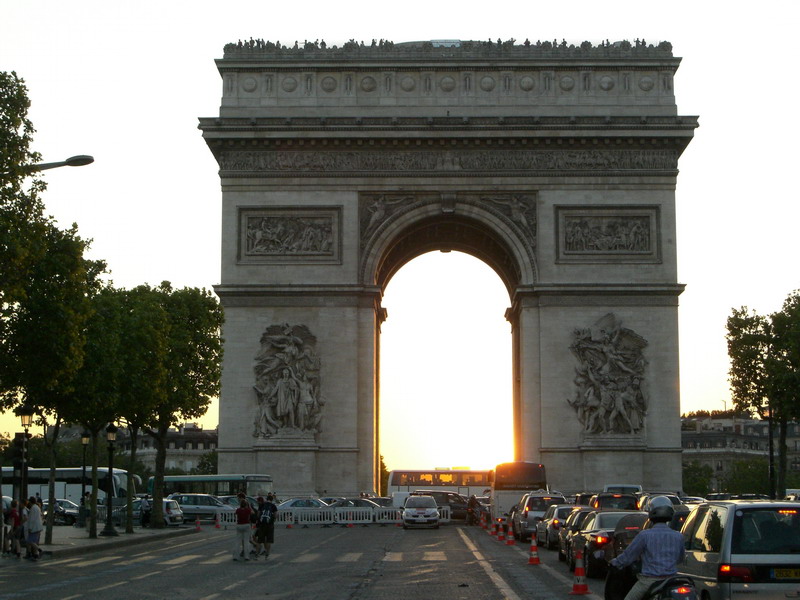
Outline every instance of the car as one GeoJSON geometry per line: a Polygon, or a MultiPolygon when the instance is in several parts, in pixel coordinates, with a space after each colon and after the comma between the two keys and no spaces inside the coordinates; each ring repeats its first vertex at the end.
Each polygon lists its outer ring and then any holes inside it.
{"type": "Polygon", "coordinates": [[[633,494],[626,493],[606,492],[602,492],[594,496],[590,501],[590,506],[596,509],[631,510],[635,510],[639,509],[639,504],[637,496],[633,494]]]}
{"type": "Polygon", "coordinates": [[[679,574],[692,577],[697,587],[698,596],[708,600],[749,596],[761,600],[782,600],[797,596],[800,583],[800,503],[792,502],[753,500],[722,500],[696,506],[686,520],[681,531],[686,543],[686,555],[683,563],[678,566],[679,574]]]}
{"type": "Polygon", "coordinates": [[[650,504],[654,498],[659,497],[667,498],[672,504],[674,506],[680,505],[682,503],[680,498],[677,494],[657,492],[647,492],[639,496],[638,509],[647,512],[650,510],[650,504]]]}
{"type": "Polygon", "coordinates": [[[588,506],[593,496],[597,494],[594,492],[579,492],[574,495],[573,503],[577,506],[588,506]]]}
{"type": "Polygon", "coordinates": [[[333,508],[367,508],[376,509],[381,507],[371,499],[357,497],[355,498],[342,498],[328,505],[333,508]]]}
{"type": "MultiPolygon", "coordinates": [[[[165,526],[178,526],[184,524],[184,513],[180,505],[177,500],[168,498],[162,500],[162,510],[165,526]]],[[[136,499],[132,501],[133,516],[135,521],[141,522],[141,499],[136,499]]],[[[152,508],[152,499],[149,499],[151,506],[152,508]]],[[[151,519],[152,521],[152,512],[151,519]]]]}
{"type": "Polygon", "coordinates": [[[67,499],[55,499],[56,504],[54,522],[56,523],[68,525],[74,525],[78,519],[80,511],[80,507],[72,501],[67,499]]]}
{"type": "Polygon", "coordinates": [[[450,519],[466,519],[467,513],[467,507],[468,501],[465,497],[458,493],[449,491],[427,490],[416,490],[409,495],[427,495],[433,497],[437,503],[437,507],[450,507],[450,519]]]}
{"type": "Polygon", "coordinates": [[[682,496],[680,499],[682,504],[689,506],[690,505],[700,504],[706,502],[705,498],[697,496],[682,496]]]}
{"type": "Polygon", "coordinates": [[[557,504],[566,504],[566,500],[563,495],[558,495],[543,491],[525,493],[517,504],[517,507],[513,514],[509,513],[509,517],[514,538],[524,541],[528,540],[535,534],[538,521],[541,520],[550,505],[557,504]]]}
{"type": "Polygon", "coordinates": [[[405,502],[402,513],[402,521],[403,529],[407,529],[417,527],[430,527],[435,529],[439,529],[439,524],[440,514],[436,500],[432,496],[426,495],[410,495],[405,502]]]}
{"type": "Polygon", "coordinates": [[[570,552],[572,536],[577,532],[588,514],[594,511],[591,507],[585,506],[574,507],[574,508],[566,520],[563,527],[560,529],[558,539],[558,557],[561,562],[568,561],[570,552]]]}
{"type": "Polygon", "coordinates": [[[344,499],[344,497],[328,496],[320,498],[321,501],[329,505],[336,501],[344,499]]]}
{"type": "MultiPolygon", "coordinates": [[[[225,504],[229,505],[235,509],[239,508],[240,504],[240,499],[238,495],[225,495],[221,496],[216,497],[225,504]]],[[[252,510],[258,510],[258,503],[256,499],[250,496],[244,496],[252,510]]]]}
{"type": "Polygon", "coordinates": [[[373,497],[368,499],[379,505],[380,507],[389,508],[393,507],[393,499],[390,497],[383,497],[377,496],[379,497],[373,497]]]}
{"type": "Polygon", "coordinates": [[[729,500],[733,496],[729,493],[711,493],[706,495],[706,500],[709,501],[724,500],[729,500]]]}
{"type": "Polygon", "coordinates": [[[555,504],[549,506],[543,517],[536,525],[536,544],[540,546],[544,546],[550,549],[555,549],[558,545],[558,538],[559,532],[566,519],[576,507],[571,504],[555,504]]]}
{"type": "Polygon", "coordinates": [[[215,496],[209,494],[189,493],[174,493],[167,498],[177,501],[183,513],[184,520],[191,522],[198,520],[215,520],[224,513],[233,513],[235,510],[231,505],[224,503],[215,496]]]}
{"type": "Polygon", "coordinates": [[[310,497],[299,497],[295,498],[290,498],[278,504],[278,510],[287,510],[305,508],[325,508],[329,506],[319,499],[310,497]]]}
{"type": "Polygon", "coordinates": [[[569,563],[570,570],[575,570],[576,554],[580,550],[583,556],[586,576],[594,578],[601,577],[606,574],[607,566],[605,559],[605,546],[611,543],[616,525],[624,517],[633,511],[598,510],[588,514],[579,531],[573,535],[572,544],[571,559],[569,563]]]}

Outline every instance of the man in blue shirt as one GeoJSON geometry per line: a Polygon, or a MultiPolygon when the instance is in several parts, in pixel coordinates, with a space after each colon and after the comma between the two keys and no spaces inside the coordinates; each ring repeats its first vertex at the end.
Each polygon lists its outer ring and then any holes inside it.
{"type": "Polygon", "coordinates": [[[618,568],[623,568],[640,559],[642,564],[641,571],[637,577],[638,581],[626,595],[625,600],[641,600],[653,584],[662,581],[666,578],[677,574],[677,564],[683,560],[685,552],[683,536],[678,532],[669,528],[668,524],[675,512],[669,498],[658,497],[653,499],[649,513],[649,518],[655,524],[652,528],[644,530],[636,536],[631,544],[622,554],[611,561],[611,565],[618,568]]]}

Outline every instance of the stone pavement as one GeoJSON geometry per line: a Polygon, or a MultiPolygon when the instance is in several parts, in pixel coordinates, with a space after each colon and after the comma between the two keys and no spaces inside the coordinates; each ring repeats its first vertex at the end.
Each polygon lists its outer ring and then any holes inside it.
{"type": "Polygon", "coordinates": [[[59,558],[92,552],[124,547],[134,544],[140,544],[195,533],[195,526],[183,525],[179,527],[172,527],[161,529],[134,527],[132,534],[126,534],[124,528],[116,528],[118,536],[104,536],[98,535],[104,529],[104,524],[98,524],[98,534],[97,539],[91,539],[88,534],[88,529],[62,525],[53,527],[52,544],[44,544],[45,532],[41,535],[43,555],[43,559],[54,558],[59,558]]]}

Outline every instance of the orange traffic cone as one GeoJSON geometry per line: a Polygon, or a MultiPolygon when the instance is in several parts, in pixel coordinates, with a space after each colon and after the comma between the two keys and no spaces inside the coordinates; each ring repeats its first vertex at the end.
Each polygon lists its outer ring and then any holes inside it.
{"type": "Polygon", "coordinates": [[[516,544],[516,540],[514,535],[513,530],[511,525],[508,525],[507,529],[506,540],[506,545],[507,545],[511,546],[516,544]]]}
{"type": "Polygon", "coordinates": [[[487,529],[487,526],[485,516],[484,514],[481,514],[480,523],[481,528],[486,529],[487,529]]]}
{"type": "Polygon", "coordinates": [[[497,535],[497,527],[496,522],[493,521],[490,529],[489,532],[490,535],[496,537],[497,535]]]}
{"type": "Polygon", "coordinates": [[[538,554],[537,543],[534,537],[532,537],[531,540],[530,550],[528,564],[535,565],[540,565],[540,560],[538,554]]]}
{"type": "Polygon", "coordinates": [[[583,558],[583,554],[581,550],[575,552],[575,578],[572,590],[569,595],[585,595],[590,593],[588,586],[586,583],[583,558]]]}
{"type": "Polygon", "coordinates": [[[195,526],[195,531],[197,532],[201,531],[201,527],[200,520],[199,516],[196,517],[195,526]]]}
{"type": "Polygon", "coordinates": [[[497,533],[497,540],[500,541],[504,541],[505,539],[505,533],[504,528],[502,523],[498,526],[497,533]]]}

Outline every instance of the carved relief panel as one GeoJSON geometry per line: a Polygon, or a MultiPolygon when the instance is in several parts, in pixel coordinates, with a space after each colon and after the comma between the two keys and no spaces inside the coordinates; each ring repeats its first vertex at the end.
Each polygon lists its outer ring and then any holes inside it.
{"type": "Polygon", "coordinates": [[[240,207],[239,212],[239,263],[272,264],[290,262],[339,263],[341,259],[340,243],[341,207],[328,207],[294,208],[286,207],[270,208],[240,207]]]}
{"type": "Polygon", "coordinates": [[[567,206],[556,206],[557,238],[557,261],[562,262],[642,262],[655,263],[660,262],[659,210],[657,206],[641,206],[600,208],[567,206]]]}

